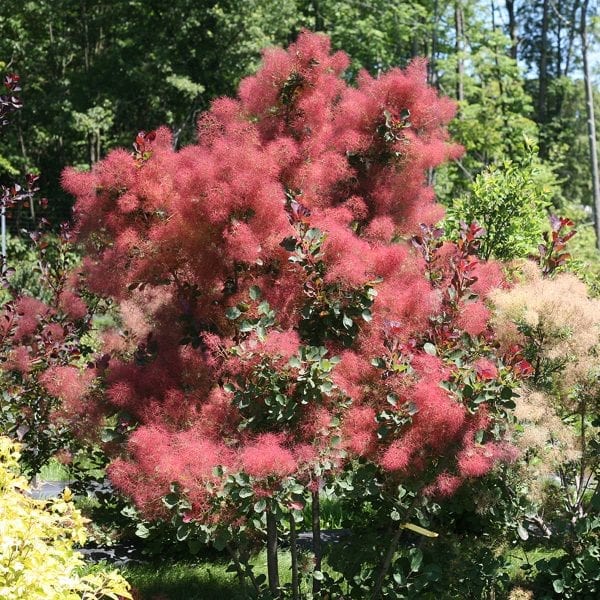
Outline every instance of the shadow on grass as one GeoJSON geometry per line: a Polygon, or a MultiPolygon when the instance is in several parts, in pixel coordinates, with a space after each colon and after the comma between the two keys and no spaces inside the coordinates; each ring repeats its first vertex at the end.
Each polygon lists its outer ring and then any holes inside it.
{"type": "Polygon", "coordinates": [[[158,563],[153,563],[129,565],[120,569],[122,573],[141,596],[141,600],[207,600],[245,600],[245,596],[234,574],[226,572],[227,565],[218,563],[200,564],[177,562],[168,562],[158,563]]]}

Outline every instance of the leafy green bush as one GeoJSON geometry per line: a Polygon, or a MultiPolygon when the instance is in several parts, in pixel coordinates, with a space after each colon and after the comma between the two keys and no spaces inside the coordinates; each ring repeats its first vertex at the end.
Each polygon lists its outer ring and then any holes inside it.
{"type": "Polygon", "coordinates": [[[41,244],[34,244],[30,239],[13,235],[9,236],[7,240],[7,263],[11,272],[9,277],[10,289],[0,289],[0,305],[4,304],[16,293],[28,295],[46,302],[50,301],[52,297],[52,291],[48,284],[47,271],[61,269],[66,272],[78,264],[79,256],[74,246],[61,244],[56,236],[47,233],[43,240],[43,247],[39,248],[41,244]]]}
{"type": "Polygon", "coordinates": [[[493,258],[507,260],[525,256],[534,251],[547,224],[547,212],[556,182],[552,171],[531,155],[522,164],[507,160],[500,166],[492,166],[476,177],[468,194],[457,199],[448,210],[446,229],[450,235],[459,230],[458,226],[461,221],[467,223],[477,222],[486,232],[481,238],[480,255],[486,259],[493,258]]]}

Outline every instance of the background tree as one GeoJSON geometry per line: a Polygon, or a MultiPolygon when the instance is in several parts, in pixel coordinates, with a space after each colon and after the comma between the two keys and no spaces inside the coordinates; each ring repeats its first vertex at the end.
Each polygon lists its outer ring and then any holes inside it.
{"type": "MultiPolygon", "coordinates": [[[[347,76],[353,79],[361,67],[375,75],[392,66],[405,66],[412,56],[429,58],[429,80],[449,95],[465,95],[467,113],[453,133],[467,149],[467,163],[455,167],[450,186],[445,176],[435,178],[444,204],[469,189],[472,179],[488,165],[514,159],[522,150],[522,134],[538,138],[541,159],[550,163],[562,182],[553,201],[556,206],[567,201],[591,208],[592,179],[586,148],[580,137],[586,135],[585,101],[576,80],[580,71],[579,0],[493,3],[481,0],[466,0],[449,4],[431,0],[391,1],[285,0],[275,16],[269,3],[259,0],[244,3],[178,0],[167,8],[159,2],[126,2],[113,6],[99,0],[24,3],[7,0],[0,15],[0,56],[18,66],[32,95],[13,132],[3,142],[1,168],[5,178],[36,166],[44,173],[41,183],[59,222],[68,216],[71,201],[58,189],[58,175],[63,164],[90,165],[114,146],[127,144],[139,129],[150,130],[163,123],[175,130],[174,143],[180,146],[192,140],[196,115],[215,97],[233,92],[240,78],[257,62],[261,47],[293,40],[303,26],[328,31],[334,46],[347,48],[354,59],[347,76]],[[44,102],[41,98],[59,98],[62,102],[44,102]]],[[[596,4],[589,4],[589,16],[593,16],[596,4]]]]}
{"type": "MultiPolygon", "coordinates": [[[[111,147],[128,143],[136,129],[150,129],[167,122],[177,133],[173,143],[181,143],[193,136],[196,114],[207,107],[211,99],[232,91],[240,77],[255,63],[263,46],[286,40],[296,21],[294,2],[281,2],[275,15],[271,3],[260,0],[248,2],[195,2],[184,0],[166,5],[162,2],[120,2],[60,0],[25,3],[8,0],[0,12],[0,56],[18,66],[26,87],[25,108],[16,124],[15,132],[3,148],[4,172],[26,171],[34,165],[42,172],[42,184],[50,197],[60,198],[59,175],[64,164],[90,165],[111,147]]],[[[69,217],[69,203],[55,203],[56,221],[69,217]]]]}

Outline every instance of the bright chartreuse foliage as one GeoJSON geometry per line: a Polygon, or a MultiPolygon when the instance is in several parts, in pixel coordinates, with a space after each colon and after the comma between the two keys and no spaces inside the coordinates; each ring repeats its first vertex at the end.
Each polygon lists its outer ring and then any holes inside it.
{"type": "Polygon", "coordinates": [[[92,573],[83,574],[82,569],[84,565],[82,558],[74,549],[75,544],[83,544],[86,539],[84,520],[71,501],[72,495],[67,488],[60,498],[50,502],[34,500],[27,495],[28,485],[24,477],[19,475],[19,446],[5,437],[0,437],[0,597],[12,600],[106,600],[131,599],[128,583],[115,571],[96,570],[92,573]]]}
{"type": "Polygon", "coordinates": [[[459,220],[468,223],[475,222],[486,230],[481,237],[480,255],[486,258],[492,257],[503,260],[509,260],[534,253],[542,238],[543,231],[547,228],[547,212],[552,194],[556,187],[555,176],[549,168],[532,154],[522,161],[505,160],[501,165],[492,165],[476,177],[468,192],[456,199],[448,211],[446,229],[451,235],[459,229],[459,220]]]}

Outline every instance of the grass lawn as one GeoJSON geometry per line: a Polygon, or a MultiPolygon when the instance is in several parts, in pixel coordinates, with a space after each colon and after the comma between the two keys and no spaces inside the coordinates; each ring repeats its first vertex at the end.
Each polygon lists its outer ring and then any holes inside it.
{"type": "MultiPolygon", "coordinates": [[[[120,571],[133,587],[138,589],[144,600],[246,600],[247,596],[243,592],[236,574],[227,571],[228,561],[225,556],[223,559],[207,561],[201,559],[196,562],[174,561],[155,562],[140,564],[131,564],[121,567],[120,571]]],[[[279,559],[281,584],[286,584],[290,579],[290,553],[282,552],[279,559]]],[[[256,574],[266,573],[266,555],[263,551],[252,560],[256,574]]]]}
{"type": "Polygon", "coordinates": [[[129,565],[120,569],[122,573],[134,588],[138,589],[144,600],[197,600],[243,600],[244,596],[234,573],[226,573],[227,563],[217,564],[213,563],[197,564],[178,562],[166,562],[159,564],[153,563],[129,565]]]}
{"type": "MultiPolygon", "coordinates": [[[[131,564],[120,568],[121,572],[132,585],[140,591],[142,600],[246,600],[249,596],[244,594],[235,573],[227,572],[228,562],[224,555],[222,558],[205,558],[194,561],[177,561],[173,560],[140,564],[131,564]]],[[[506,556],[511,564],[509,572],[512,586],[517,586],[525,583],[520,567],[525,557],[508,552],[506,556]]],[[[280,575],[282,584],[290,582],[290,557],[288,552],[280,552],[280,575]]],[[[532,563],[541,558],[560,555],[562,551],[558,550],[550,551],[546,549],[533,547],[528,551],[528,559],[532,563]]],[[[266,554],[262,552],[251,561],[255,567],[255,575],[266,573],[266,554]]]]}

